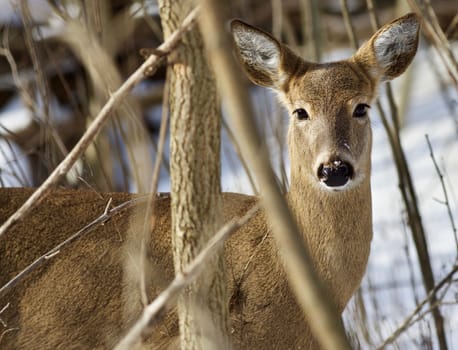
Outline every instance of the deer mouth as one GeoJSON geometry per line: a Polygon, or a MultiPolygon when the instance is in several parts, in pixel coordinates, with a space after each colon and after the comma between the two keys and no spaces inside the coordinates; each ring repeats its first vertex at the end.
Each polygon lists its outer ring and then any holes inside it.
{"type": "Polygon", "coordinates": [[[328,187],[333,188],[340,187],[345,185],[352,179],[354,172],[353,167],[350,163],[337,159],[321,165],[319,166],[317,175],[320,181],[328,187]]]}

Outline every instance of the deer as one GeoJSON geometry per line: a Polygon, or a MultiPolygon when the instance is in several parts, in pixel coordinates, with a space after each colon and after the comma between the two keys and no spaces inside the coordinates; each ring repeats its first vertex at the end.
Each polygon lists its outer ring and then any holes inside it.
{"type": "MultiPolygon", "coordinates": [[[[285,195],[290,209],[297,222],[317,273],[324,283],[337,310],[341,314],[363,278],[368,260],[372,237],[371,183],[371,126],[369,111],[381,84],[402,74],[410,64],[417,50],[420,24],[416,14],[408,14],[383,26],[348,59],[329,63],[314,63],[305,60],[265,31],[238,20],[230,23],[236,54],[249,79],[255,84],[274,90],[290,115],[287,139],[290,162],[290,189],[285,195]]],[[[140,314],[143,307],[136,286],[132,286],[123,270],[127,243],[136,230],[144,211],[127,209],[115,215],[112,219],[72,244],[31,274],[0,298],[0,317],[4,327],[0,337],[0,347],[6,349],[102,349],[114,347],[140,314]]],[[[267,214],[260,208],[251,219],[229,238],[225,245],[232,344],[235,349],[320,349],[289,286],[282,264],[282,258],[271,235],[267,214]]],[[[100,193],[78,190],[54,189],[32,213],[14,226],[5,239],[0,240],[1,286],[6,283],[34,259],[55,246],[94,218],[94,213],[102,212],[109,198],[116,204],[131,200],[136,195],[123,193],[100,193]]],[[[149,266],[148,289],[151,299],[172,280],[174,276],[170,232],[171,228],[170,195],[156,197],[148,262],[149,266]]],[[[154,349],[175,349],[178,330],[176,313],[171,310],[143,341],[143,347],[154,349]]],[[[225,221],[242,215],[259,203],[258,197],[234,193],[223,193],[225,221]]],[[[31,189],[4,189],[0,193],[0,222],[5,221],[32,193],[31,189]]]]}

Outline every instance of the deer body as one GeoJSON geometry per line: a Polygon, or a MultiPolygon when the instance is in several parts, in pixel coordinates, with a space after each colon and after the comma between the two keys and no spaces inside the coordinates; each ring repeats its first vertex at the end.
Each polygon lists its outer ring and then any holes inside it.
{"type": "MultiPolygon", "coordinates": [[[[367,263],[372,235],[370,181],[371,130],[367,110],[375,97],[378,84],[401,74],[410,63],[416,51],[418,36],[418,19],[413,15],[408,15],[383,27],[349,60],[334,63],[317,64],[306,62],[266,33],[239,21],[233,22],[232,29],[239,57],[250,79],[257,84],[275,89],[291,116],[288,139],[291,168],[291,187],[286,197],[301,230],[318,274],[323,279],[338,310],[342,312],[361,280],[367,263]]],[[[142,307],[138,287],[123,270],[129,251],[128,242],[143,223],[141,210],[135,212],[127,210],[61,252],[42,268],[34,272],[0,299],[0,308],[10,303],[0,316],[10,330],[0,337],[1,348],[36,349],[109,348],[115,345],[140,314],[142,307]]],[[[261,210],[228,240],[225,247],[233,344],[236,349],[315,349],[319,346],[315,341],[289,287],[282,265],[282,258],[273,241],[265,213],[261,210]]],[[[115,205],[132,197],[126,194],[108,194],[101,198],[96,193],[55,190],[25,221],[18,224],[0,243],[1,286],[35,259],[98,216],[102,212],[108,197],[113,197],[115,205]]],[[[172,280],[173,274],[170,229],[170,198],[159,198],[156,203],[155,219],[148,259],[149,271],[147,284],[151,299],[172,280]]],[[[144,343],[148,349],[174,348],[177,332],[176,320],[172,312],[144,343]]],[[[223,195],[225,220],[242,215],[258,201],[255,197],[228,193],[223,195]]],[[[1,189],[0,221],[4,221],[31,193],[28,189],[1,189]]]]}

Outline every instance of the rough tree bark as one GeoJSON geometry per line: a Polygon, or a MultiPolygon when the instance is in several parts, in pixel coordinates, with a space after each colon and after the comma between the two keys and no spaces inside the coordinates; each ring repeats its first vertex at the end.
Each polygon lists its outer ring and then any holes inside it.
{"type": "MultiPolygon", "coordinates": [[[[172,189],[172,237],[175,271],[180,272],[197,254],[208,240],[217,230],[221,223],[220,166],[220,118],[215,81],[205,58],[201,36],[197,28],[190,31],[184,38],[181,44],[169,59],[168,77],[170,86],[171,175],[172,189]]],[[[220,254],[208,267],[200,279],[184,292],[178,302],[181,349],[198,349],[223,348],[228,346],[228,309],[225,288],[225,271],[223,258],[220,254]]],[[[191,9],[192,2],[184,0],[159,0],[160,13],[165,39],[176,29],[191,9]]]]}

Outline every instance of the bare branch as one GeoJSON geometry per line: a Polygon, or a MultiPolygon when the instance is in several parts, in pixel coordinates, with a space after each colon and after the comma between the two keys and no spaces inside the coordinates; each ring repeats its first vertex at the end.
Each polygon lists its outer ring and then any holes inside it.
{"type": "MultiPolygon", "coordinates": [[[[431,302],[432,300],[436,300],[436,293],[446,284],[451,282],[453,277],[458,270],[458,265],[455,265],[449,273],[439,282],[417,306],[413,311],[404,321],[381,345],[377,347],[377,350],[382,350],[388,345],[392,343],[405,331],[413,324],[421,318],[418,318],[413,321],[415,317],[426,304],[431,304],[431,312],[440,305],[437,302],[434,306],[431,302]]],[[[422,314],[424,317],[425,313],[422,314]]]]}

